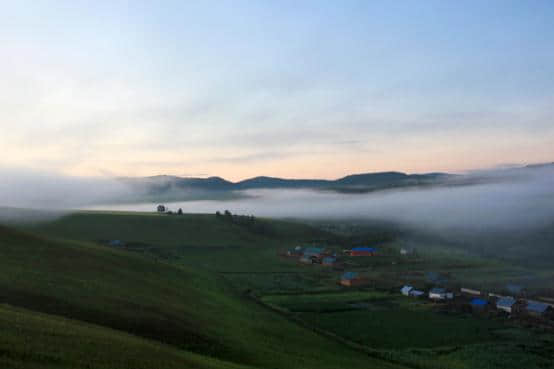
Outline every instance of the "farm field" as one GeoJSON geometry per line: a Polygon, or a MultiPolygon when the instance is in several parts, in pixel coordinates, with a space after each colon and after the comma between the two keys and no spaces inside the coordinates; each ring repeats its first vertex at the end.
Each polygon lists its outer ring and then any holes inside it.
{"type": "Polygon", "coordinates": [[[492,320],[470,315],[437,312],[433,304],[423,300],[394,295],[386,292],[367,290],[356,290],[307,294],[275,295],[264,296],[261,300],[270,305],[279,307],[312,328],[335,335],[355,344],[363,346],[373,355],[409,365],[416,365],[423,368],[488,368],[492,367],[517,368],[524,364],[532,368],[551,368],[553,364],[550,356],[554,351],[551,346],[554,341],[554,334],[534,332],[519,328],[514,328],[501,319],[492,320]]]}

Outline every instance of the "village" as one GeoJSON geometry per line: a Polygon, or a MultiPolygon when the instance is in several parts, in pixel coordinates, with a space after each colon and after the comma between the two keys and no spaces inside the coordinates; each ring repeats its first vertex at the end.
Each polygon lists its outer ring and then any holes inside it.
{"type": "MultiPolygon", "coordinates": [[[[394,286],[387,282],[381,285],[362,270],[348,271],[349,266],[353,269],[358,265],[354,260],[358,258],[378,258],[382,257],[378,248],[365,246],[358,246],[347,249],[335,250],[324,247],[307,246],[307,247],[298,246],[287,251],[283,256],[296,259],[300,265],[320,265],[341,273],[336,283],[343,288],[367,288],[384,289],[401,295],[434,304],[443,311],[470,313],[482,316],[491,316],[504,317],[513,321],[518,321],[531,326],[554,329],[554,299],[548,297],[536,296],[519,285],[509,284],[497,291],[482,290],[452,282],[435,272],[427,272],[425,283],[420,279],[412,281],[405,280],[402,284],[394,286]]],[[[408,257],[416,251],[403,248],[396,251],[399,257],[408,257]]]]}

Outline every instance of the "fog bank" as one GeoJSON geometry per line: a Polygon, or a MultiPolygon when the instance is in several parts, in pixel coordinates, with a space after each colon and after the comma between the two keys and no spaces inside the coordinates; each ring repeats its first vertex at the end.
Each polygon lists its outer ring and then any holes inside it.
{"type": "MultiPolygon", "coordinates": [[[[250,190],[245,192],[251,197],[242,199],[225,201],[197,201],[179,202],[167,204],[172,211],[181,208],[186,212],[197,213],[210,213],[227,209],[234,213],[271,217],[284,217],[322,219],[374,219],[391,221],[429,230],[454,229],[472,231],[531,229],[554,224],[554,166],[541,168],[530,168],[511,170],[480,172],[464,176],[462,186],[459,179],[446,186],[383,191],[378,191],[365,194],[345,194],[327,191],[297,190],[250,190]]],[[[141,205],[100,206],[95,209],[107,208],[125,210],[153,211],[155,204],[139,204],[141,205]]]]}

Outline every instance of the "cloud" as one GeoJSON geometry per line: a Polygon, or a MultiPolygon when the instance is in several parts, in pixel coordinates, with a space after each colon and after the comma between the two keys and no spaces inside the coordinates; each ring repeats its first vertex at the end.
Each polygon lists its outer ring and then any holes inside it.
{"type": "Polygon", "coordinates": [[[128,195],[129,188],[114,179],[97,177],[93,178],[68,176],[55,173],[30,170],[0,168],[0,202],[0,206],[39,209],[65,209],[78,208],[88,205],[111,201],[115,198],[128,195]]]}

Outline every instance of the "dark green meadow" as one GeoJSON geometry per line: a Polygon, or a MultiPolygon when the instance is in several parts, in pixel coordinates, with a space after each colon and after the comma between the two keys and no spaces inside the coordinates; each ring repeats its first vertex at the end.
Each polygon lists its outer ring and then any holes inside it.
{"type": "MultiPolygon", "coordinates": [[[[234,287],[223,276],[200,265],[196,267],[158,257],[156,253],[121,250],[83,241],[86,237],[78,231],[80,241],[62,239],[64,234],[55,234],[55,238],[47,238],[44,232],[32,227],[40,236],[0,227],[0,260],[2,267],[0,278],[0,300],[8,310],[23,308],[25,312],[47,314],[40,317],[67,318],[71,321],[118,331],[130,338],[128,344],[131,348],[106,353],[105,361],[116,368],[121,360],[131,360],[136,342],[153,342],[175,352],[175,362],[180,363],[179,355],[192,355],[202,363],[196,366],[182,359],[182,367],[217,367],[221,361],[262,368],[294,368],[386,367],[393,366],[316,334],[263,307],[234,287]],[[212,357],[219,360],[212,366],[212,357]]],[[[49,359],[32,358],[17,352],[17,339],[26,341],[25,351],[35,352],[35,347],[43,347],[39,350],[57,352],[67,360],[67,367],[79,367],[78,359],[87,349],[82,342],[89,340],[87,331],[78,325],[67,324],[67,332],[81,338],[72,340],[76,346],[66,352],[55,340],[45,342],[42,329],[48,330],[49,318],[29,323],[28,333],[18,339],[17,333],[8,335],[9,339],[1,341],[0,356],[4,361],[14,363],[13,367],[49,367],[49,359]]],[[[134,234],[143,232],[149,222],[174,221],[169,217],[137,215],[128,217],[137,230],[134,234]]],[[[198,231],[196,226],[188,228],[188,232],[214,232],[205,225],[210,223],[209,218],[192,216],[179,219],[184,224],[191,219],[197,220],[207,228],[198,231]]],[[[119,224],[124,215],[105,214],[105,230],[119,224]]],[[[4,331],[19,331],[8,324],[12,319],[5,318],[0,329],[4,331]]],[[[83,224],[103,222],[94,213],[91,220],[85,214],[83,224]]],[[[177,225],[165,233],[167,241],[171,239],[171,232],[182,232],[177,225]]],[[[110,234],[103,234],[97,228],[99,239],[109,239],[110,234]]],[[[55,223],[55,230],[63,229],[63,219],[55,223]]],[[[31,313],[22,313],[22,320],[32,320],[31,313]]],[[[262,236],[251,234],[246,239],[263,240],[262,236]]],[[[235,225],[222,224],[224,228],[235,229],[235,225]]],[[[99,344],[91,337],[91,348],[99,344]]],[[[207,239],[215,243],[217,239],[215,235],[207,239]]],[[[231,234],[230,229],[224,229],[224,234],[231,234]]],[[[162,247],[175,247],[169,242],[162,247]]],[[[252,247],[264,248],[256,242],[252,247]]],[[[50,233],[52,225],[48,224],[46,228],[50,233]]],[[[92,363],[89,367],[103,367],[92,363]]]]}
{"type": "Polygon", "coordinates": [[[553,362],[545,359],[551,354],[552,335],[514,326],[505,320],[490,320],[469,315],[439,313],[435,307],[422,301],[399,296],[398,287],[413,279],[425,286],[424,272],[430,270],[449,272],[451,280],[466,274],[484,276],[488,267],[500,271],[509,269],[505,263],[452,253],[420,252],[418,256],[398,257],[398,241],[390,240],[382,244],[382,232],[355,239],[345,234],[336,234],[304,224],[284,221],[208,215],[162,215],[150,213],[80,212],[52,220],[23,225],[18,229],[0,227],[0,331],[11,332],[0,340],[0,362],[16,368],[86,367],[91,368],[171,367],[342,368],[520,368],[549,368],[553,362]],[[364,273],[373,283],[366,288],[350,289],[337,285],[342,271],[320,265],[301,265],[296,259],[283,256],[284,250],[299,245],[327,245],[338,252],[355,241],[378,245],[381,251],[380,257],[357,258],[342,256],[347,269],[364,273]],[[125,246],[108,246],[109,240],[122,240],[125,246]]]}
{"type": "Polygon", "coordinates": [[[0,306],[0,368],[39,368],[43,369],[80,368],[124,369],[175,368],[206,368],[237,369],[248,367],[215,359],[178,349],[174,347],[99,325],[89,324],[55,315],[51,315],[14,307],[6,304],[0,306]]]}

